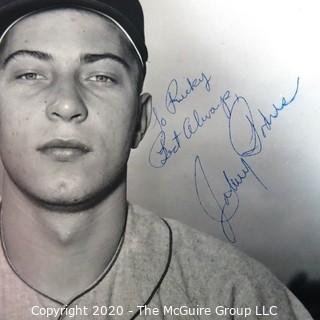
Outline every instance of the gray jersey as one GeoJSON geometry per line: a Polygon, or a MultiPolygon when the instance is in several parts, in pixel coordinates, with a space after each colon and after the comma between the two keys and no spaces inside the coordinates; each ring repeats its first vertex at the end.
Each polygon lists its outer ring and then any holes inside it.
{"type": "Polygon", "coordinates": [[[259,263],[240,252],[230,245],[170,219],[163,220],[154,214],[135,206],[129,205],[126,228],[123,240],[112,260],[98,279],[86,290],[76,295],[68,301],[55,301],[28,287],[11,269],[2,251],[0,251],[0,320],[59,319],[103,319],[216,319],[222,320],[233,319],[296,319],[307,320],[312,318],[301,304],[285,286],[281,283],[265,268],[259,263]]]}

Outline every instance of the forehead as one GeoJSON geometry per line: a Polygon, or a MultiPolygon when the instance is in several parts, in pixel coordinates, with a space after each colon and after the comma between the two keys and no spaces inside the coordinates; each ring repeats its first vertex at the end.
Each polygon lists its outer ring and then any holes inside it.
{"type": "Polygon", "coordinates": [[[18,50],[39,50],[47,52],[54,55],[72,59],[76,54],[84,52],[101,53],[107,52],[122,56],[126,56],[132,52],[131,45],[121,30],[112,22],[100,14],[80,9],[66,8],[39,12],[26,17],[19,21],[13,26],[5,37],[5,52],[9,53],[18,50]]]}

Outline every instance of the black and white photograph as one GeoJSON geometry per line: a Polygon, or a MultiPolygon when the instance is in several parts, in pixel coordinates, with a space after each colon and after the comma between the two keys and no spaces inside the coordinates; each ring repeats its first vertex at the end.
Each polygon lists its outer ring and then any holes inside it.
{"type": "Polygon", "coordinates": [[[319,213],[320,167],[319,138],[320,96],[317,83],[320,77],[319,4],[314,1],[192,0],[0,0],[0,320],[132,319],[295,320],[320,320],[320,220],[319,213]]]}

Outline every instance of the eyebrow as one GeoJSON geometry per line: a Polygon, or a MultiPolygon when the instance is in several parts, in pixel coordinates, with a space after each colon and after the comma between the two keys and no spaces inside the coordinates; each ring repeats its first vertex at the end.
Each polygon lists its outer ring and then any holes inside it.
{"type": "Polygon", "coordinates": [[[117,62],[121,64],[128,70],[130,69],[129,63],[119,56],[111,53],[105,53],[101,54],[85,54],[80,58],[80,62],[86,64],[94,63],[102,60],[109,59],[110,59],[117,62]]]}
{"type": "MultiPolygon", "coordinates": [[[[88,64],[97,62],[102,60],[109,59],[110,59],[119,63],[129,70],[130,68],[129,64],[122,58],[120,56],[110,53],[104,53],[102,54],[85,54],[81,56],[80,61],[81,63],[88,64]]],[[[11,61],[16,58],[20,56],[28,56],[44,61],[52,61],[54,60],[52,55],[41,51],[31,50],[19,50],[12,53],[7,57],[5,59],[2,64],[3,68],[11,61]]]]}
{"type": "Polygon", "coordinates": [[[53,59],[52,55],[49,54],[44,52],[31,50],[19,50],[12,53],[7,57],[5,59],[3,62],[3,67],[4,67],[11,61],[16,58],[20,56],[28,56],[44,61],[52,61],[53,59]]]}

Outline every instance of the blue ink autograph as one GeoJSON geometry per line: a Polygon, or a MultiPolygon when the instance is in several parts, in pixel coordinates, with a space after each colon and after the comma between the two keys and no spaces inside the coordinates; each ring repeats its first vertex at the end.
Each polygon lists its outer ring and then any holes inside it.
{"type": "MultiPolygon", "coordinates": [[[[159,115],[157,110],[154,106],[152,109],[153,115],[160,130],[159,131],[151,147],[149,154],[149,164],[155,168],[163,168],[174,155],[181,151],[183,143],[193,138],[199,129],[203,128],[213,116],[220,107],[220,104],[215,107],[210,107],[205,114],[200,115],[199,111],[195,109],[193,111],[192,117],[186,117],[180,129],[175,129],[168,133],[167,128],[167,119],[159,115]]],[[[212,77],[202,72],[200,77],[193,80],[187,79],[189,86],[185,91],[185,94],[178,93],[179,91],[180,85],[175,79],[171,81],[166,94],[166,106],[169,113],[176,114],[176,105],[186,100],[194,91],[198,87],[203,84],[206,92],[211,92],[211,86],[210,82],[212,77]]]]}
{"type": "Polygon", "coordinates": [[[170,158],[181,150],[181,142],[180,138],[181,132],[174,130],[171,139],[172,144],[168,148],[167,139],[167,134],[165,128],[167,124],[167,120],[164,118],[160,118],[155,108],[153,106],[152,111],[154,116],[160,128],[160,130],[154,142],[153,143],[149,153],[149,163],[152,167],[157,168],[161,168],[165,166],[167,162],[170,158]]]}
{"type": "MultiPolygon", "coordinates": [[[[295,100],[299,87],[299,77],[298,79],[295,93],[289,101],[283,98],[279,106],[273,105],[273,111],[267,118],[259,108],[258,111],[262,118],[263,123],[260,127],[256,127],[251,109],[246,99],[241,96],[234,95],[228,90],[221,96],[217,105],[209,107],[203,114],[195,108],[191,116],[184,119],[180,129],[174,128],[172,132],[168,132],[167,127],[168,122],[166,118],[160,117],[156,108],[152,107],[153,115],[160,130],[155,139],[149,152],[149,164],[155,168],[163,168],[182,148],[184,143],[190,140],[214,118],[214,116],[219,109],[222,109],[228,121],[229,134],[231,145],[236,153],[241,157],[253,156],[259,154],[262,150],[262,138],[267,138],[266,130],[271,131],[273,121],[279,117],[280,112],[288,106],[295,100]],[[247,137],[242,131],[240,135],[236,134],[236,123],[245,121],[244,125],[248,127],[249,137],[247,137]],[[237,115],[239,112],[246,113],[239,119],[237,115]],[[248,148],[247,144],[247,140],[250,144],[248,148]]],[[[204,76],[208,79],[212,77],[204,76]]]]}
{"type": "Polygon", "coordinates": [[[250,174],[255,178],[264,189],[268,189],[246,160],[244,158],[252,157],[260,153],[263,149],[262,139],[267,137],[264,129],[272,130],[272,121],[278,118],[281,110],[283,110],[293,102],[298,94],[300,80],[298,77],[295,91],[292,97],[288,102],[284,97],[279,106],[273,105],[274,111],[266,117],[258,108],[259,113],[263,120],[263,124],[257,129],[251,109],[247,101],[244,97],[237,96],[230,108],[226,102],[224,107],[225,113],[229,121],[229,136],[232,147],[239,157],[242,167],[236,177],[230,178],[225,169],[222,171],[224,179],[227,184],[227,189],[223,194],[223,204],[220,203],[212,187],[209,182],[203,165],[199,155],[195,156],[194,168],[194,181],[197,198],[204,212],[212,219],[220,222],[225,237],[231,242],[235,242],[236,238],[231,223],[231,221],[237,212],[239,208],[240,201],[238,193],[241,186],[250,174]],[[250,135],[249,142],[246,147],[242,146],[242,148],[238,147],[234,141],[233,130],[233,125],[235,120],[235,110],[242,107],[246,112],[243,118],[247,123],[250,130],[250,135]],[[198,185],[205,184],[205,187],[218,207],[219,217],[214,216],[214,210],[207,209],[198,185]]]}
{"type": "Polygon", "coordinates": [[[230,142],[235,152],[241,157],[248,157],[258,155],[262,150],[262,139],[267,138],[266,130],[271,131],[272,129],[273,120],[277,119],[282,111],[287,107],[295,100],[299,90],[300,80],[298,76],[295,91],[289,102],[283,96],[281,103],[278,105],[273,104],[273,112],[268,115],[269,116],[264,115],[260,109],[258,109],[259,114],[263,120],[263,124],[257,127],[254,120],[252,111],[246,99],[241,96],[237,96],[230,109],[225,101],[225,110],[227,110],[226,115],[229,120],[229,132],[230,142]],[[234,123],[239,120],[235,115],[235,112],[240,110],[245,112],[245,117],[242,117],[242,121],[245,121],[245,125],[247,125],[250,137],[246,137],[242,132],[241,137],[242,143],[236,142],[234,141],[240,136],[234,133],[234,123]],[[249,145],[246,145],[245,141],[249,141],[249,145]]]}
{"type": "Polygon", "coordinates": [[[194,175],[195,187],[197,198],[204,212],[215,221],[218,221],[221,225],[225,237],[231,242],[236,242],[236,238],[230,221],[233,219],[239,207],[240,201],[238,191],[250,173],[254,176],[257,181],[261,184],[264,189],[268,190],[262,181],[248,163],[245,159],[241,158],[242,168],[240,173],[238,173],[236,177],[229,177],[225,170],[223,170],[223,175],[229,189],[223,193],[223,204],[220,203],[213,189],[208,180],[207,175],[199,155],[195,156],[194,169],[194,175]],[[216,205],[220,214],[219,218],[215,216],[210,212],[212,211],[205,206],[205,199],[203,201],[199,188],[202,179],[216,205]]]}
{"type": "Polygon", "coordinates": [[[166,107],[168,112],[172,114],[176,114],[176,109],[178,104],[180,104],[188,98],[200,85],[204,85],[205,90],[210,93],[211,87],[210,80],[211,82],[211,76],[208,77],[205,73],[201,73],[200,78],[196,78],[192,79],[186,77],[187,87],[181,90],[179,83],[176,79],[171,80],[166,93],[166,107]]]}
{"type": "MultiPolygon", "coordinates": [[[[252,110],[246,98],[233,94],[228,90],[221,95],[217,104],[208,108],[204,113],[195,108],[190,116],[184,118],[179,128],[174,128],[170,133],[167,126],[168,121],[165,117],[160,116],[156,108],[152,108],[153,115],[159,128],[159,132],[151,147],[149,154],[149,164],[155,168],[162,168],[167,165],[168,161],[181,151],[185,143],[189,142],[203,129],[213,120],[216,113],[222,109],[227,121],[230,145],[238,157],[241,164],[239,171],[233,178],[228,174],[226,169],[221,171],[227,187],[222,197],[224,201],[220,202],[208,180],[206,172],[199,155],[195,156],[194,169],[195,187],[197,198],[204,212],[215,221],[219,221],[225,236],[230,242],[235,242],[236,238],[232,227],[231,221],[239,209],[240,201],[238,193],[241,187],[250,174],[265,190],[269,190],[262,180],[252,168],[246,158],[253,157],[261,153],[263,149],[263,139],[267,139],[267,131],[271,132],[273,123],[280,115],[296,98],[299,91],[300,81],[298,76],[296,83],[295,91],[290,99],[282,98],[280,104],[272,104],[273,110],[266,116],[260,109],[256,109],[259,121],[255,120],[252,110]],[[218,209],[219,215],[215,217],[213,209],[206,207],[202,192],[203,188],[207,190],[216,204],[218,209]],[[241,132],[236,132],[241,124],[241,132]],[[200,184],[206,187],[199,188],[200,184]]],[[[171,115],[175,115],[177,111],[177,106],[190,97],[199,86],[203,85],[206,92],[210,94],[212,77],[203,72],[199,77],[192,80],[187,78],[187,88],[180,90],[181,86],[176,79],[171,80],[166,93],[166,109],[171,115]]]]}
{"type": "Polygon", "coordinates": [[[149,163],[152,167],[157,168],[162,168],[167,164],[169,159],[170,159],[180,151],[181,151],[183,145],[186,141],[190,141],[198,132],[202,128],[204,128],[213,117],[216,112],[220,107],[220,105],[215,107],[211,107],[204,115],[200,115],[198,110],[194,109],[191,117],[186,117],[180,129],[174,129],[169,135],[166,129],[167,121],[164,117],[160,118],[157,111],[154,107],[152,108],[153,114],[160,129],[160,130],[153,143],[149,152],[149,163]]]}

